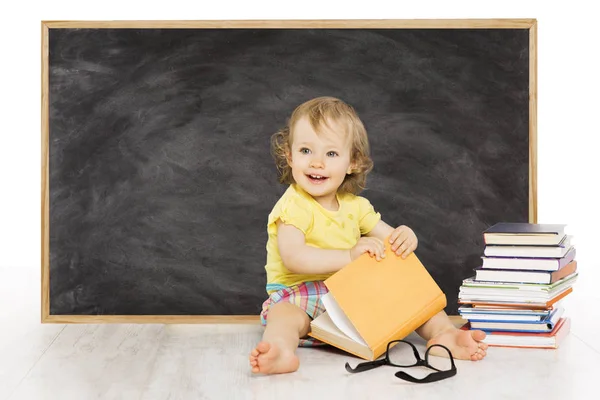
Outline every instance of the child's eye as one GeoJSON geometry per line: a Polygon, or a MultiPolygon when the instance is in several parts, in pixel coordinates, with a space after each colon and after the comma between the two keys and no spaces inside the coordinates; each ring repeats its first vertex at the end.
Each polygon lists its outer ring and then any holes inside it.
{"type": "Polygon", "coordinates": [[[334,151],[331,151],[327,153],[327,156],[330,157],[334,157],[338,156],[338,153],[334,151]]]}
{"type": "Polygon", "coordinates": [[[303,154],[310,154],[310,149],[306,148],[301,148],[300,151],[303,154]]]}

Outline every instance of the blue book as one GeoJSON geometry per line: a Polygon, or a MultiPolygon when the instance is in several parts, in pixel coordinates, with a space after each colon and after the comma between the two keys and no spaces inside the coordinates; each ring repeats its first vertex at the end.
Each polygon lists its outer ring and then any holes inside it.
{"type": "Polygon", "coordinates": [[[511,310],[485,309],[475,308],[468,306],[460,306],[458,311],[462,318],[470,321],[491,322],[510,322],[533,321],[541,321],[548,318],[554,310],[511,310]]]}
{"type": "Polygon", "coordinates": [[[470,321],[471,329],[478,329],[486,331],[496,331],[519,332],[550,332],[554,327],[564,313],[564,307],[559,306],[546,318],[539,321],[496,321],[492,320],[482,321],[470,321]]]}

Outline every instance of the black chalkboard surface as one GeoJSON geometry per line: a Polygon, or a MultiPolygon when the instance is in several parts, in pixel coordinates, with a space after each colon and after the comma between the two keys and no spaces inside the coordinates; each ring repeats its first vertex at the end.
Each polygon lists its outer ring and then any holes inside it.
{"type": "Polygon", "coordinates": [[[47,268],[49,315],[99,316],[257,315],[265,298],[266,223],[268,213],[286,188],[277,182],[276,168],[269,153],[269,137],[285,123],[296,105],[316,96],[336,96],[354,106],[368,130],[374,167],[363,193],[391,226],[405,224],[413,228],[420,241],[417,254],[448,297],[447,313],[457,314],[457,295],[462,279],[473,275],[483,251],[482,230],[499,221],[531,222],[531,190],[530,101],[531,57],[530,28],[476,29],[280,28],[276,29],[50,28],[48,32],[47,72],[48,116],[47,155],[48,213],[44,216],[49,226],[47,268]]]}

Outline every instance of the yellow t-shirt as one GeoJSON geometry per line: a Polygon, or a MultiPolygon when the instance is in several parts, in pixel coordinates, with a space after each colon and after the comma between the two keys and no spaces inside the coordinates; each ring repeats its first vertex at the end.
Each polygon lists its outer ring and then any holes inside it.
{"type": "Polygon", "coordinates": [[[295,274],[285,268],[279,253],[277,239],[277,222],[280,218],[283,223],[293,225],[304,233],[306,244],[314,247],[328,249],[349,249],[355,246],[360,237],[371,231],[379,221],[381,217],[366,198],[350,194],[337,194],[339,209],[335,211],[331,211],[324,208],[306,192],[295,184],[292,184],[275,205],[268,218],[267,262],[265,267],[267,275],[267,293],[271,293],[284,287],[288,287],[309,281],[324,280],[333,274],[310,275],[306,274],[295,274]]]}

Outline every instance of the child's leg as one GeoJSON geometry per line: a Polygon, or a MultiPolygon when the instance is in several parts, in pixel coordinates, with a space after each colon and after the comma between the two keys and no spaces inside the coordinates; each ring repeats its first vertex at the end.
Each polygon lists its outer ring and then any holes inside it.
{"type": "MultiPolygon", "coordinates": [[[[452,353],[453,357],[460,359],[469,359],[473,361],[481,360],[486,354],[487,344],[481,342],[485,337],[485,333],[480,330],[461,330],[455,327],[450,320],[445,312],[441,311],[416,330],[418,334],[428,341],[427,344],[428,347],[434,344],[441,344],[448,348],[452,353]]],[[[431,354],[445,356],[446,352],[436,347],[431,350],[431,354]]]]}
{"type": "Polygon", "coordinates": [[[296,305],[286,302],[282,302],[273,305],[269,310],[267,323],[262,340],[251,352],[249,359],[253,373],[262,373],[267,374],[292,372],[297,370],[299,366],[299,360],[295,353],[300,338],[308,334],[310,321],[306,312],[296,305]]]}

